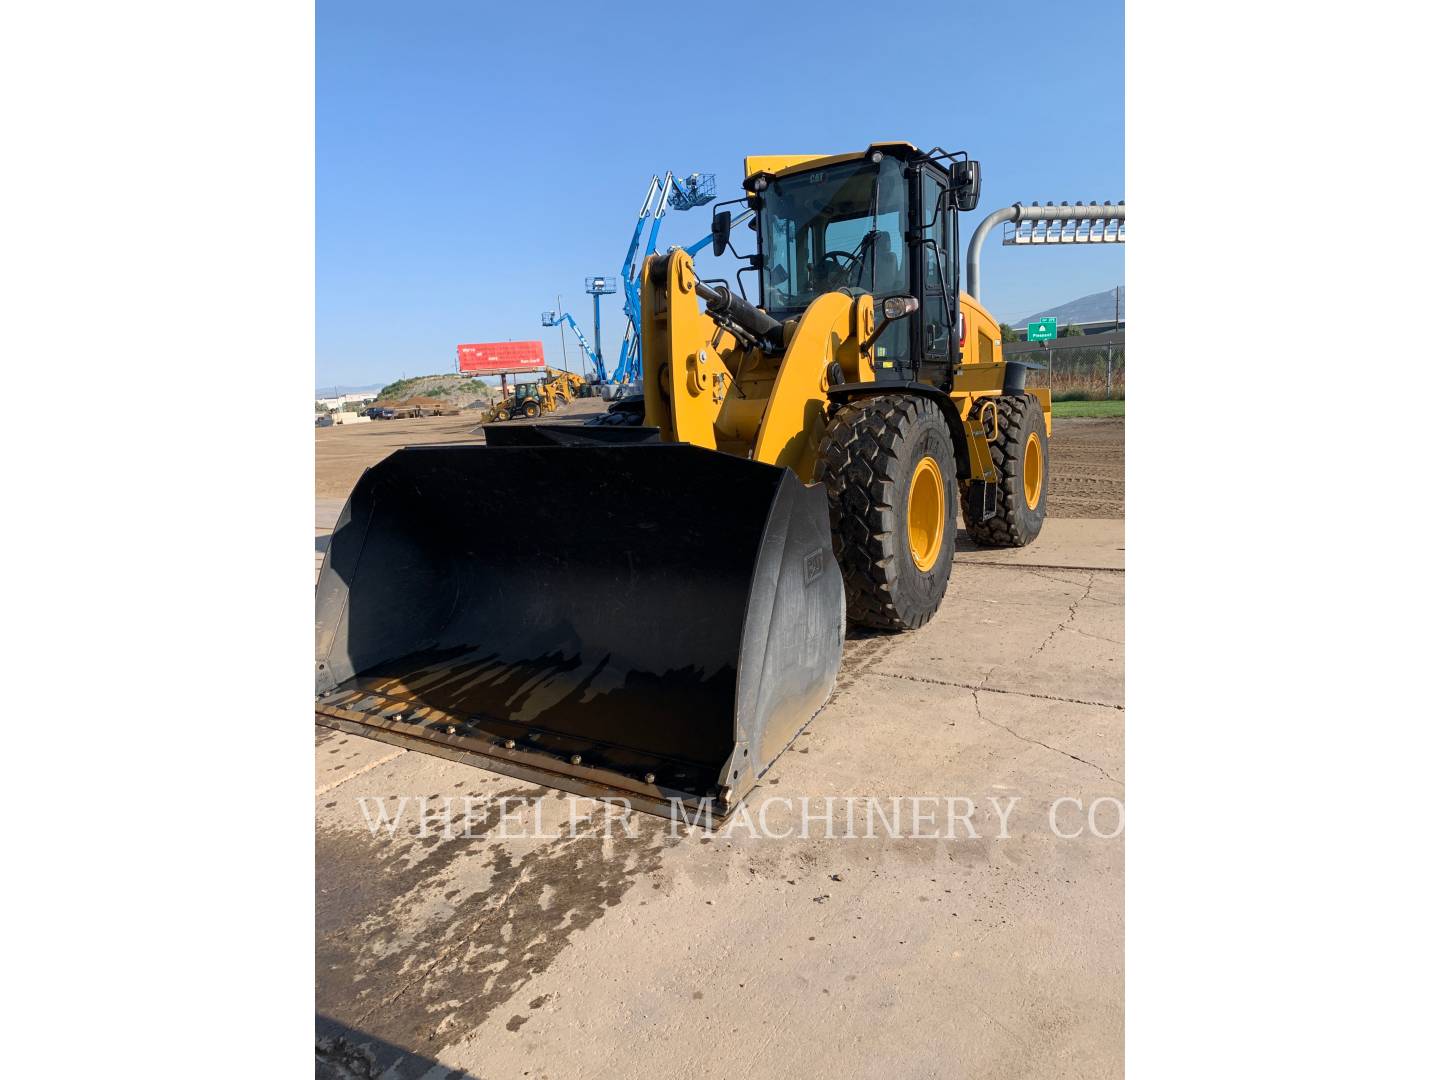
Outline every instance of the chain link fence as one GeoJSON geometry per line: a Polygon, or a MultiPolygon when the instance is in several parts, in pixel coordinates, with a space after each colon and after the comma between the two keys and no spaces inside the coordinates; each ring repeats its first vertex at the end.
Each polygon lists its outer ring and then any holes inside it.
{"type": "Polygon", "coordinates": [[[1024,360],[1039,367],[1029,372],[1027,383],[1032,386],[1050,389],[1055,400],[1080,400],[1123,399],[1125,395],[1125,349],[1122,335],[1121,340],[1090,343],[1081,338],[1061,339],[1049,347],[1008,344],[1003,348],[1006,359],[1024,360]]]}

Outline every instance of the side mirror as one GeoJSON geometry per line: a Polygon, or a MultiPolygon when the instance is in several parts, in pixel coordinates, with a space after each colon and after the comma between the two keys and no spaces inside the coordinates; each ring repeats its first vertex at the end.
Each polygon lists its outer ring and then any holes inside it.
{"type": "Polygon", "coordinates": [[[908,316],[919,309],[919,301],[914,297],[907,295],[896,295],[885,299],[880,303],[884,320],[888,322],[908,316]]]}
{"type": "Polygon", "coordinates": [[[963,211],[973,211],[978,204],[981,187],[980,165],[978,161],[969,159],[951,163],[949,171],[951,198],[956,209],[963,211]]]}
{"type": "Polygon", "coordinates": [[[712,220],[712,251],[717,256],[723,255],[729,243],[732,220],[732,214],[729,210],[715,211],[712,220]]]}

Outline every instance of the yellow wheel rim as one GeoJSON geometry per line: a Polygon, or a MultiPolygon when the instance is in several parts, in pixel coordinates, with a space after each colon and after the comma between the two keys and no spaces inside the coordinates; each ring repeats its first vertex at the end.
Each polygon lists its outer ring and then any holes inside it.
{"type": "Polygon", "coordinates": [[[917,464],[910,485],[907,510],[907,526],[911,554],[916,567],[923,572],[930,570],[938,558],[944,534],[945,506],[940,469],[934,458],[925,455],[917,464]]]}
{"type": "Polygon", "coordinates": [[[1034,510],[1038,506],[1044,478],[1044,457],[1038,432],[1033,432],[1029,435],[1025,448],[1023,477],[1025,497],[1028,509],[1034,510]]]}

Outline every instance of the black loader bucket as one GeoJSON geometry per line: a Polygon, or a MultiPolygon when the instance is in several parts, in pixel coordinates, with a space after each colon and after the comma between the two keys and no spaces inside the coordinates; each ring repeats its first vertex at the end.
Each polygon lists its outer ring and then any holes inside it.
{"type": "Polygon", "coordinates": [[[550,445],[540,445],[428,446],[402,449],[363,475],[338,520],[317,585],[317,719],[323,724],[582,794],[626,798],[636,808],[662,813],[709,805],[718,817],[729,811],[826,701],[838,671],[844,628],[843,586],[832,552],[824,490],[802,484],[791,471],[691,446],[658,443],[550,445]]]}

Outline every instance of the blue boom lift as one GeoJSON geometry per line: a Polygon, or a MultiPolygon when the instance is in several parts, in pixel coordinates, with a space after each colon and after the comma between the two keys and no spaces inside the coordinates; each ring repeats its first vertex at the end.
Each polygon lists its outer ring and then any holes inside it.
{"type": "MultiPolygon", "coordinates": [[[[660,225],[668,206],[681,212],[711,202],[716,198],[715,175],[695,173],[677,180],[672,172],[667,171],[662,182],[658,175],[652,176],[621,271],[621,283],[624,293],[624,306],[627,322],[613,382],[634,384],[640,381],[641,346],[640,337],[640,272],[645,259],[656,252],[660,225]],[[642,255],[641,244],[647,220],[650,224],[642,255]]],[[[697,249],[710,239],[708,235],[697,243],[697,249]]]]}
{"type": "MultiPolygon", "coordinates": [[[[621,270],[620,280],[624,295],[623,304],[627,322],[622,341],[619,361],[613,372],[607,373],[602,354],[599,302],[601,296],[616,292],[616,278],[593,275],[585,280],[585,290],[594,300],[595,345],[592,350],[569,313],[547,312],[542,314],[542,326],[562,326],[568,322],[596,372],[598,382],[624,386],[637,385],[641,379],[640,300],[640,275],[645,259],[657,252],[660,223],[668,208],[683,211],[707,204],[715,199],[715,175],[695,173],[678,179],[668,170],[663,179],[658,175],[652,176],[621,270]]],[[[712,242],[708,232],[683,249],[693,257],[712,242]]],[[[731,223],[736,226],[754,215],[748,209],[731,223]]]]}
{"type": "Polygon", "coordinates": [[[596,381],[601,383],[608,382],[603,360],[596,350],[591,349],[590,344],[570,313],[564,312],[547,311],[541,314],[542,327],[560,327],[562,338],[566,324],[571,328],[582,350],[583,356],[588,359],[594,370],[596,381]]]}

